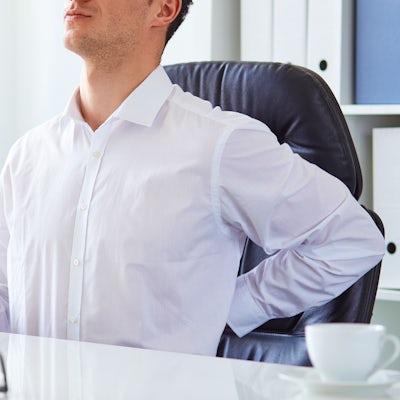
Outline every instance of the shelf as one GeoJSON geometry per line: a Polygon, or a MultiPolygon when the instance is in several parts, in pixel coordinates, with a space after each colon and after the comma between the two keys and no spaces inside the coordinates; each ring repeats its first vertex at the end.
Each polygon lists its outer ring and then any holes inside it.
{"type": "Polygon", "coordinates": [[[398,289],[378,289],[376,298],[377,300],[396,301],[400,302],[400,290],[398,289]]]}
{"type": "Polygon", "coordinates": [[[344,114],[348,116],[353,115],[400,115],[400,104],[378,104],[374,105],[352,104],[347,105],[341,105],[342,110],[344,114]]]}

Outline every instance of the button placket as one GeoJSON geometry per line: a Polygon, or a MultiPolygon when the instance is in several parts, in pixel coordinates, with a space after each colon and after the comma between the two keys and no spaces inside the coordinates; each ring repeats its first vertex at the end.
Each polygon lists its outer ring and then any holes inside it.
{"type": "Polygon", "coordinates": [[[86,243],[86,236],[89,214],[88,212],[94,189],[97,176],[99,172],[102,158],[106,146],[111,132],[110,123],[103,127],[102,132],[97,132],[93,135],[89,151],[90,156],[87,159],[84,177],[79,198],[75,220],[73,241],[71,257],[70,282],[69,284],[68,305],[67,338],[74,340],[80,340],[80,320],[82,300],[86,243]]]}

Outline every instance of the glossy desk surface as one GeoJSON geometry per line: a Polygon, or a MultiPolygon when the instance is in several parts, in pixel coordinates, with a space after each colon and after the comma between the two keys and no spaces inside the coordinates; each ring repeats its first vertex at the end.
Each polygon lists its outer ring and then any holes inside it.
{"type": "MultiPolygon", "coordinates": [[[[296,384],[282,380],[278,377],[278,373],[300,371],[304,368],[280,365],[156,351],[35,337],[0,333],[0,350],[6,360],[9,391],[5,398],[14,400],[37,399],[76,400],[85,399],[106,399],[110,400],[129,399],[172,400],[222,400],[281,400],[348,399],[353,397],[326,397],[305,392],[296,384]]],[[[375,397],[373,398],[400,398],[400,390],[395,397],[375,397]]]]}

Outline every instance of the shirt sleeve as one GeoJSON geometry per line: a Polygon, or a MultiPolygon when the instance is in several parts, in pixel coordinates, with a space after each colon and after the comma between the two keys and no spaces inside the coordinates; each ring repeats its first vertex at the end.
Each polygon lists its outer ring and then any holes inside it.
{"type": "Polygon", "coordinates": [[[313,306],[322,305],[340,294],[382,259],[384,252],[384,238],[369,215],[357,202],[343,183],[321,169],[293,153],[287,144],[280,145],[271,131],[238,130],[231,133],[224,146],[219,165],[218,187],[222,222],[232,229],[243,232],[271,256],[247,273],[238,277],[227,324],[241,337],[270,319],[291,316],[313,306]]]}
{"type": "Polygon", "coordinates": [[[7,174],[4,168],[0,176],[0,331],[5,332],[9,332],[9,307],[8,294],[7,271],[7,251],[9,239],[9,233],[5,210],[5,192],[4,188],[7,174]]]}

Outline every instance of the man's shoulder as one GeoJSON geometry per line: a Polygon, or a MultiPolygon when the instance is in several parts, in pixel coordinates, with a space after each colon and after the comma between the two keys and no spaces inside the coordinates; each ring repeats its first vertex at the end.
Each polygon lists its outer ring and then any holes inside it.
{"type": "Polygon", "coordinates": [[[60,130],[60,123],[63,116],[60,114],[49,119],[26,131],[23,135],[18,138],[12,146],[9,152],[9,159],[17,156],[22,153],[32,151],[32,149],[37,147],[43,141],[47,142],[50,137],[54,136],[54,134],[60,130]]]}
{"type": "Polygon", "coordinates": [[[22,142],[31,140],[32,139],[37,139],[43,137],[50,136],[59,131],[61,122],[63,117],[61,114],[59,114],[31,128],[23,134],[20,138],[22,142]]]}
{"type": "Polygon", "coordinates": [[[63,117],[62,113],[57,115],[45,121],[38,124],[27,131],[23,136],[27,136],[44,135],[53,133],[54,131],[59,129],[61,121],[63,117]]]}
{"type": "Polygon", "coordinates": [[[233,111],[223,110],[218,106],[214,106],[208,101],[196,96],[189,92],[184,92],[179,86],[175,85],[172,95],[169,99],[171,106],[181,117],[181,121],[185,121],[184,117],[188,117],[188,121],[202,124],[213,125],[222,129],[229,129],[233,130],[238,129],[249,129],[264,130],[268,129],[263,123],[245,114],[233,111]]]}

